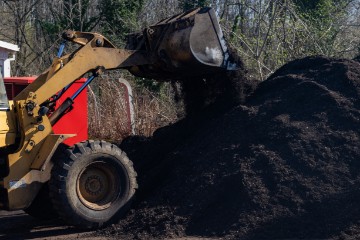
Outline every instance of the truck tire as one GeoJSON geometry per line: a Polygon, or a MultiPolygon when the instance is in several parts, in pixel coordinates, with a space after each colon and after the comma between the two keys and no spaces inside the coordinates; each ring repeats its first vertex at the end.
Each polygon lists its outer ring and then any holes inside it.
{"type": "Polygon", "coordinates": [[[58,217],[58,215],[54,208],[49,196],[49,189],[48,182],[45,182],[39,192],[29,207],[23,210],[26,212],[26,213],[35,218],[43,220],[47,220],[54,219],[58,217]]]}
{"type": "Polygon", "coordinates": [[[50,188],[50,196],[55,209],[63,220],[69,224],[85,229],[93,229],[102,227],[111,223],[125,214],[129,209],[137,187],[136,178],[136,174],[132,163],[124,152],[114,145],[103,141],[91,141],[91,140],[75,144],[73,148],[65,150],[65,154],[60,154],[54,158],[54,163],[49,184],[50,188]]]}

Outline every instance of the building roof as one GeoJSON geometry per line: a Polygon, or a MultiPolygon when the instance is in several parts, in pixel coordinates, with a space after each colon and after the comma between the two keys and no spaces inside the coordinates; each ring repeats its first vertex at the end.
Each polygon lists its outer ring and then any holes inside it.
{"type": "Polygon", "coordinates": [[[2,48],[13,51],[19,51],[19,47],[17,45],[9,43],[2,41],[0,41],[0,48],[2,48]]]}

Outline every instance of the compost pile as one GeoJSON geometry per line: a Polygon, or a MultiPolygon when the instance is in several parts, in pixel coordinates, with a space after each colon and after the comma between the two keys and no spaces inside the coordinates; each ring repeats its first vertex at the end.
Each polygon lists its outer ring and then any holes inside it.
{"type": "Polygon", "coordinates": [[[344,238],[360,236],[360,120],[360,65],[357,61],[319,57],[307,57],[286,64],[260,85],[244,104],[234,107],[225,113],[204,110],[201,115],[185,119],[171,126],[158,130],[152,138],[135,137],[127,140],[121,146],[133,160],[139,173],[139,190],[134,210],[118,223],[102,231],[101,234],[134,239],[158,239],[181,236],[222,237],[232,239],[325,238],[344,238]]]}

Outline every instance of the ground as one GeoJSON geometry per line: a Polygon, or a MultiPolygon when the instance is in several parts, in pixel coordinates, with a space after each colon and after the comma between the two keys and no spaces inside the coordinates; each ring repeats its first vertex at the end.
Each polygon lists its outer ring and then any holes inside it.
{"type": "Polygon", "coordinates": [[[9,212],[5,211],[0,211],[0,239],[66,239],[73,239],[77,238],[84,239],[102,240],[103,239],[108,239],[104,237],[89,237],[89,232],[83,232],[70,227],[64,226],[59,220],[43,221],[35,219],[22,211],[9,212]]]}
{"type": "MultiPolygon", "coordinates": [[[[22,211],[9,212],[5,211],[0,211],[0,240],[4,239],[8,240],[23,239],[31,239],[36,240],[45,239],[49,240],[62,239],[81,239],[100,240],[111,239],[111,237],[97,236],[94,231],[83,231],[72,228],[65,225],[59,220],[50,220],[44,221],[35,219],[22,211]]],[[[174,238],[180,240],[209,240],[212,238],[187,237],[182,238],[174,238]]],[[[121,239],[130,239],[129,237],[125,236],[121,239]]]]}

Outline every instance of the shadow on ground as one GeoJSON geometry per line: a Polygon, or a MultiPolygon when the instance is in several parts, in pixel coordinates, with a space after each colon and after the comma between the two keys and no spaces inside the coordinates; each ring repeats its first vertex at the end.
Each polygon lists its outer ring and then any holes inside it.
{"type": "Polygon", "coordinates": [[[65,238],[78,234],[85,232],[65,225],[64,223],[58,219],[52,220],[37,220],[21,211],[11,212],[0,211],[0,240],[17,239],[38,239],[36,238],[57,239],[65,238]]]}

